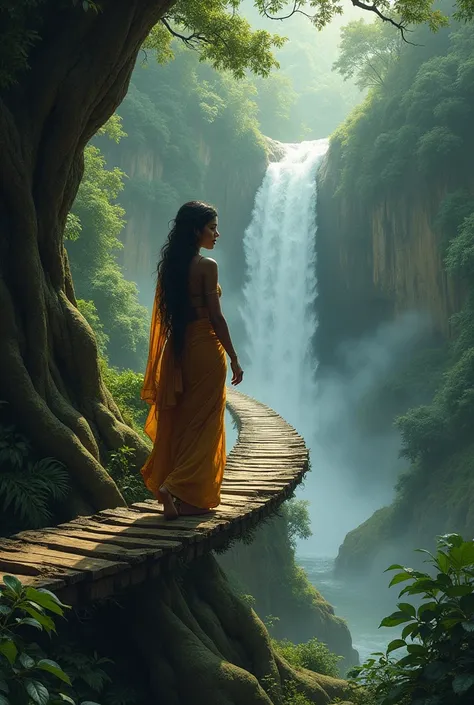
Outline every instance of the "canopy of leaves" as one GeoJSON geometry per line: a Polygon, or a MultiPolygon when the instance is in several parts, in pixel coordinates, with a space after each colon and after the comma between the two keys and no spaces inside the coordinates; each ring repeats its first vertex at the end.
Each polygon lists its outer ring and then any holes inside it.
{"type": "MultiPolygon", "coordinates": [[[[202,59],[207,60],[216,68],[230,70],[238,77],[243,77],[247,68],[261,76],[268,75],[271,69],[277,65],[272,50],[281,46],[284,39],[265,30],[254,30],[240,12],[242,0],[177,0],[152,31],[146,45],[156,49],[163,60],[171,55],[170,37],[179,36],[187,45],[197,49],[202,59]]],[[[27,68],[30,50],[40,42],[45,22],[57,22],[57,9],[61,10],[65,19],[68,13],[109,11],[107,0],[82,0],[0,0],[0,86],[8,85],[15,81],[19,73],[27,68]]],[[[397,0],[390,7],[386,0],[377,0],[369,4],[361,0],[352,0],[352,4],[364,11],[389,18],[397,17],[396,22],[402,27],[425,23],[434,31],[448,24],[448,14],[436,8],[436,0],[397,0]]],[[[262,16],[278,19],[284,19],[296,13],[306,16],[316,28],[320,29],[343,12],[343,3],[339,0],[296,0],[289,6],[287,0],[255,0],[253,4],[262,16]]],[[[456,0],[454,16],[460,20],[470,20],[474,15],[474,0],[456,0]]]]}
{"type": "MultiPolygon", "coordinates": [[[[137,287],[134,283],[126,280],[116,258],[116,253],[123,247],[118,237],[124,225],[125,211],[116,201],[123,188],[124,174],[117,168],[107,169],[104,157],[97,146],[89,145],[85,151],[85,171],[66,231],[67,245],[77,295],[82,301],[80,305],[81,311],[95,331],[101,354],[107,352],[112,364],[139,369],[144,366],[148,336],[148,312],[139,304],[137,287]]],[[[106,132],[117,140],[121,134],[116,118],[106,132]]]]}
{"type": "MultiPolygon", "coordinates": [[[[404,184],[411,183],[414,189],[418,188],[420,175],[430,182],[441,169],[446,180],[452,177],[459,180],[470,170],[469,155],[474,144],[471,126],[474,109],[474,66],[472,60],[474,37],[471,27],[457,25],[433,35],[426,29],[420,29],[414,36],[419,46],[404,46],[402,53],[392,51],[390,43],[386,44],[377,70],[382,80],[373,88],[365,101],[336,133],[333,139],[333,148],[340,150],[340,166],[339,181],[341,194],[349,190],[370,200],[404,184]]],[[[381,35],[374,36],[374,49],[366,51],[366,57],[361,64],[356,64],[351,47],[357,44],[365,44],[369,33],[362,23],[356,23],[345,37],[347,41],[337,67],[348,75],[355,74],[359,80],[367,82],[372,73],[372,58],[380,49],[381,35]]]]}
{"type": "Polygon", "coordinates": [[[390,24],[378,22],[368,23],[362,19],[350,23],[341,30],[340,56],[333,66],[346,80],[355,77],[357,85],[362,89],[377,85],[382,85],[388,70],[399,57],[402,43],[401,35],[395,32],[390,24]]]}

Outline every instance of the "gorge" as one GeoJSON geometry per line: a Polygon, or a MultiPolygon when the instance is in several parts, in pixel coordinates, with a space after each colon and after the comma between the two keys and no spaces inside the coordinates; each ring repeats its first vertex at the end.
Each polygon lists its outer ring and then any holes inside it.
{"type": "MultiPolygon", "coordinates": [[[[80,647],[89,652],[96,643],[120,665],[126,653],[139,650],[151,673],[160,667],[149,691],[122,697],[119,705],[148,705],[149,693],[179,705],[194,701],[189,682],[178,697],[181,675],[197,680],[208,671],[200,697],[204,703],[222,674],[220,656],[250,676],[231,670],[222,695],[232,705],[244,697],[276,705],[328,705],[336,696],[360,701],[337,677],[403,632],[397,619],[390,635],[376,627],[397,601],[383,571],[391,562],[422,565],[416,546],[433,549],[438,534],[458,532],[470,543],[474,531],[472,418],[474,411],[474,183],[472,177],[474,86],[472,19],[464,8],[455,18],[444,0],[440,4],[450,23],[410,28],[412,43],[397,42],[387,23],[355,21],[331,34],[317,33],[304,17],[291,18],[288,43],[249,29],[232,4],[202,4],[194,17],[186,2],[175,5],[118,0],[115,16],[108,0],[96,15],[96,3],[82,3],[75,36],[71,17],[60,43],[35,45],[43,25],[14,56],[12,79],[0,69],[2,135],[6,146],[1,185],[0,298],[0,524],[6,547],[11,534],[69,522],[74,517],[150,499],[137,472],[150,449],[142,430],[147,411],[140,398],[157,261],[172,218],[183,201],[200,198],[217,206],[221,235],[216,250],[224,311],[245,371],[243,391],[271,406],[302,433],[311,452],[312,473],[279,512],[224,550],[173,570],[116,605],[98,605],[74,615],[72,626],[84,624],[80,647]],[[194,31],[190,38],[168,35],[166,22],[155,25],[161,12],[194,31]],[[231,32],[231,43],[207,40],[216,27],[214,10],[231,32]],[[99,52],[97,36],[104,37],[100,55],[81,53],[79,35],[99,52]],[[53,64],[50,89],[42,91],[41,70],[53,64]],[[190,637],[197,656],[188,664],[184,647],[190,637]],[[121,610],[130,643],[122,649],[121,610]],[[62,63],[69,36],[76,53],[62,63]],[[106,17],[115,41],[104,41],[106,17]],[[71,75],[84,78],[74,88],[71,75]]],[[[36,23],[44,4],[55,17],[51,0],[31,1],[8,21],[36,23]]],[[[243,8],[261,30],[273,22],[245,2],[243,8]]],[[[466,702],[474,691],[474,680],[464,683],[466,702]]],[[[125,680],[137,686],[133,665],[125,680]]],[[[58,27],[70,12],[61,6],[58,27]]],[[[92,697],[86,687],[76,703],[92,697]]],[[[228,450],[236,436],[229,428],[228,450]]],[[[140,688],[148,676],[140,669],[140,688]]]]}

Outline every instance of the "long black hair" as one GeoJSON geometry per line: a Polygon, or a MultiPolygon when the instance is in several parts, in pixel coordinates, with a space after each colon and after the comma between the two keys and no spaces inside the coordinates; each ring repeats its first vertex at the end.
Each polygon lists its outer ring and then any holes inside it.
{"type": "Polygon", "coordinates": [[[167,334],[172,336],[173,347],[175,355],[179,356],[183,351],[186,326],[193,317],[193,313],[189,299],[189,272],[191,261],[199,251],[199,234],[208,223],[218,216],[216,209],[205,203],[197,201],[192,201],[181,206],[174,220],[166,242],[162,248],[161,255],[157,268],[158,283],[160,290],[159,307],[162,324],[165,328],[167,334]]]}

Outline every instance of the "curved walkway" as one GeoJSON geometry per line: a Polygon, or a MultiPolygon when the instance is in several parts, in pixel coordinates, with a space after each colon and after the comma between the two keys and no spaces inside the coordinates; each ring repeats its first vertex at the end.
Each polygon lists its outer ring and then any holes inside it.
{"type": "Polygon", "coordinates": [[[212,514],[201,517],[181,517],[171,523],[164,520],[161,504],[153,500],[134,504],[128,508],[107,509],[89,517],[81,517],[56,527],[20,533],[9,539],[0,539],[0,580],[6,574],[16,575],[23,583],[54,590],[67,604],[77,604],[107,597],[155,576],[178,560],[188,561],[206,552],[225,546],[230,539],[237,538],[256,525],[262,518],[270,516],[284,500],[290,497],[308,469],[308,451],[303,440],[294,429],[270,408],[234,390],[229,388],[227,406],[239,430],[239,440],[228,455],[220,505],[212,514]]]}

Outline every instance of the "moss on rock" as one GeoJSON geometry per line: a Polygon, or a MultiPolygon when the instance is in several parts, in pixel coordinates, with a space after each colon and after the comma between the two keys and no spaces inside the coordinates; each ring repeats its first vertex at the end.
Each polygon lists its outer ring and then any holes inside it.
{"type": "Polygon", "coordinates": [[[253,610],[234,594],[223,572],[212,555],[206,555],[186,567],[178,577],[176,573],[163,576],[152,585],[140,589],[127,599],[123,612],[124,628],[129,635],[134,650],[138,650],[149,673],[151,690],[158,702],[171,705],[285,705],[285,687],[290,681],[295,690],[316,705],[327,705],[335,699],[348,697],[348,687],[345,681],[302,670],[295,670],[274,651],[266,628],[253,610]]]}
{"type": "Polygon", "coordinates": [[[248,594],[254,598],[256,611],[262,619],[273,622],[271,635],[278,639],[288,639],[294,642],[305,642],[315,637],[328,646],[331,651],[343,657],[341,671],[358,662],[358,653],[353,649],[351,636],[345,621],[335,615],[333,607],[325,599],[310,583],[304,570],[296,564],[294,547],[289,537],[287,516],[283,514],[274,517],[257,529],[252,543],[237,543],[218,559],[238,592],[243,595],[248,594]]]}

